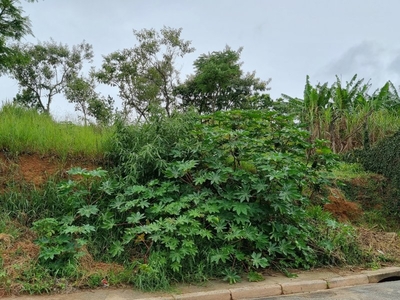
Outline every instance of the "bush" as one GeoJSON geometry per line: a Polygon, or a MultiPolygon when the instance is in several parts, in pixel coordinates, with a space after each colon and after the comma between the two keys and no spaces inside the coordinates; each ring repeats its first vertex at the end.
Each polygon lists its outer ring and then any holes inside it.
{"type": "MultiPolygon", "coordinates": [[[[400,190],[400,154],[398,150],[400,146],[400,132],[384,139],[371,148],[355,151],[347,157],[347,160],[361,163],[366,170],[372,172],[385,176],[397,190],[400,190]]],[[[386,207],[389,208],[391,216],[392,215],[400,216],[400,201],[397,197],[388,199],[386,207]]]]}
{"type": "Polygon", "coordinates": [[[194,124],[198,121],[198,117],[196,113],[189,112],[184,114],[177,113],[170,118],[157,114],[151,117],[150,121],[146,123],[128,126],[121,121],[117,121],[115,131],[109,142],[110,150],[107,154],[108,159],[114,168],[114,175],[132,183],[144,183],[158,176],[160,176],[168,161],[173,159],[172,150],[181,138],[185,138],[193,128],[194,124]]]}
{"type": "Polygon", "coordinates": [[[255,271],[272,265],[281,268],[309,268],[318,264],[324,238],[309,221],[306,210],[309,205],[309,199],[305,194],[323,182],[319,171],[330,167],[334,162],[329,149],[320,140],[313,145],[307,142],[309,135],[296,124],[291,117],[277,114],[275,111],[240,111],[221,112],[200,118],[178,116],[133,128],[120,125],[115,136],[116,150],[112,157],[116,167],[115,172],[109,174],[101,170],[88,171],[80,169],[71,170],[71,175],[79,175],[80,179],[62,184],[64,202],[72,211],[61,220],[50,219],[35,224],[38,231],[40,225],[47,225],[50,221],[61,228],[51,230],[52,243],[42,243],[47,254],[44,258],[65,262],[65,254],[69,260],[74,257],[69,245],[75,247],[85,244],[119,261],[131,262],[134,257],[137,279],[132,281],[138,286],[150,289],[155,287],[154,274],[162,274],[165,289],[165,279],[170,281],[203,280],[212,276],[224,276],[230,283],[239,280],[238,274],[243,271],[255,271]],[[56,234],[63,237],[64,244],[57,243],[56,234]]]}

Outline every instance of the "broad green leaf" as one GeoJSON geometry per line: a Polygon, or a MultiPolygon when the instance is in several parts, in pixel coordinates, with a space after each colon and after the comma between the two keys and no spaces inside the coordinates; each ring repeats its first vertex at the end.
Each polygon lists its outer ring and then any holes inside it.
{"type": "Polygon", "coordinates": [[[81,216],[90,217],[92,215],[96,215],[98,213],[99,209],[98,210],[97,205],[86,205],[78,210],[78,212],[81,216]]]}
{"type": "Polygon", "coordinates": [[[135,194],[139,194],[144,192],[148,190],[147,189],[145,186],[139,185],[134,185],[126,188],[124,192],[125,195],[130,196],[135,194]]]}
{"type": "Polygon", "coordinates": [[[96,230],[96,229],[93,225],[87,224],[83,224],[85,225],[81,226],[81,231],[84,235],[85,234],[92,232],[95,232],[96,230]]]}
{"type": "Polygon", "coordinates": [[[264,257],[262,257],[262,253],[257,253],[253,252],[251,256],[252,260],[252,265],[257,268],[266,268],[268,265],[269,267],[269,260],[264,257]]]}
{"type": "Polygon", "coordinates": [[[133,213],[128,217],[127,218],[127,222],[131,224],[133,224],[140,223],[140,222],[144,217],[145,219],[145,215],[139,212],[135,212],[137,213],[133,213]]]}
{"type": "Polygon", "coordinates": [[[248,203],[245,203],[237,202],[232,204],[232,210],[236,212],[238,215],[243,214],[243,215],[247,215],[248,213],[249,208],[250,208],[248,203]]]}
{"type": "Polygon", "coordinates": [[[113,242],[110,248],[109,252],[112,257],[116,257],[120,255],[121,255],[124,250],[123,246],[122,246],[121,242],[117,241],[116,241],[114,242],[113,242]]]}

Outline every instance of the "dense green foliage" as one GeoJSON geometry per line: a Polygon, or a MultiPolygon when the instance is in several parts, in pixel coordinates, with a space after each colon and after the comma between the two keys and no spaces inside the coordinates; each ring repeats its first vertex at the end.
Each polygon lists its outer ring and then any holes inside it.
{"type": "MultiPolygon", "coordinates": [[[[347,157],[351,161],[355,161],[361,163],[366,170],[383,175],[390,180],[396,189],[400,190],[400,155],[398,151],[400,144],[400,132],[399,132],[382,140],[373,147],[368,148],[361,150],[355,151],[347,157]]],[[[392,216],[400,216],[400,201],[396,199],[387,198],[388,206],[387,208],[392,216]]]]}
{"type": "Polygon", "coordinates": [[[331,149],[336,153],[344,153],[354,149],[361,148],[365,145],[372,145],[386,136],[392,134],[398,130],[400,125],[399,116],[399,107],[400,99],[396,89],[391,82],[387,82],[382,88],[378,89],[372,93],[369,93],[370,83],[365,84],[363,79],[357,81],[357,74],[351,80],[344,85],[338,77],[336,81],[332,86],[328,86],[328,83],[312,86],[307,76],[303,99],[293,98],[283,94],[284,98],[288,100],[290,109],[293,113],[297,113],[299,119],[306,127],[311,134],[311,140],[316,139],[324,139],[329,140],[331,149]]]}
{"type": "MultiPolygon", "coordinates": [[[[28,17],[24,16],[22,8],[18,6],[18,0],[1,0],[0,3],[0,74],[11,69],[18,63],[26,62],[27,58],[20,53],[15,51],[7,44],[11,41],[13,42],[18,41],[24,36],[32,33],[30,26],[30,22],[28,17]]],[[[31,0],[28,2],[32,2],[35,0],[31,0]]]]}
{"type": "Polygon", "coordinates": [[[131,282],[145,289],[164,288],[173,281],[205,280],[211,276],[223,276],[232,283],[239,280],[241,272],[248,271],[252,279],[257,269],[272,266],[285,269],[290,267],[307,268],[326,263],[341,263],[346,255],[355,259],[359,254],[356,246],[351,240],[352,230],[332,220],[329,215],[315,209],[311,215],[308,211],[310,204],[308,196],[314,188],[324,182],[319,171],[333,166],[334,158],[321,140],[312,145],[307,141],[308,133],[297,126],[291,117],[268,111],[247,110],[218,113],[201,119],[179,115],[169,118],[163,117],[137,127],[121,126],[116,133],[112,159],[115,165],[114,171],[73,169],[68,173],[76,179],[60,184],[58,197],[63,207],[43,219],[36,220],[33,227],[40,237],[37,242],[41,247],[40,262],[55,271],[74,262],[81,254],[81,246],[85,244],[96,258],[124,262],[134,268],[137,275],[131,282]],[[162,276],[163,280],[155,280],[155,276],[162,276]]]}
{"type": "Polygon", "coordinates": [[[69,80],[73,78],[82,70],[84,61],[89,61],[93,58],[92,46],[84,42],[74,46],[70,49],[67,45],[59,44],[52,40],[50,42],[38,43],[37,45],[23,44],[14,45],[13,50],[18,53],[22,53],[25,57],[29,57],[29,62],[15,65],[10,71],[12,78],[16,79],[22,90],[21,96],[15,98],[16,102],[29,107],[33,107],[46,113],[50,113],[50,107],[55,95],[62,93],[66,87],[69,80]]]}
{"type": "Polygon", "coordinates": [[[122,114],[126,120],[133,108],[139,120],[143,119],[147,120],[154,108],[162,109],[167,115],[171,115],[177,105],[176,98],[172,93],[173,86],[176,86],[179,72],[175,64],[176,59],[194,51],[194,48],[190,47],[191,42],[183,40],[181,36],[182,29],[176,29],[165,27],[158,32],[153,29],[144,29],[140,31],[134,30],[134,34],[138,44],[131,48],[116,51],[104,57],[102,67],[95,74],[99,82],[118,87],[120,97],[123,103],[122,114]]]}
{"type": "Polygon", "coordinates": [[[75,111],[80,111],[83,115],[83,122],[85,126],[90,122],[89,117],[95,118],[97,124],[102,125],[111,125],[113,117],[114,101],[110,96],[106,99],[102,98],[95,90],[95,82],[93,77],[85,78],[82,76],[73,76],[67,83],[64,90],[64,94],[69,102],[75,104],[75,111]]]}
{"type": "Polygon", "coordinates": [[[199,113],[210,113],[223,110],[238,109],[259,108],[260,104],[250,101],[252,95],[258,92],[265,91],[270,80],[265,82],[255,77],[255,72],[251,73],[245,74],[241,68],[240,56],[242,49],[235,51],[227,47],[223,51],[213,52],[207,55],[204,54],[194,61],[195,74],[188,78],[185,82],[174,89],[174,93],[182,100],[182,108],[193,107],[197,109],[199,113]]]}
{"type": "MultiPolygon", "coordinates": [[[[242,48],[235,52],[228,47],[223,51],[201,55],[194,63],[195,73],[180,83],[175,60],[194,51],[190,41],[181,39],[181,30],[165,27],[158,32],[154,29],[134,31],[137,45],[104,56],[102,67],[86,76],[81,74],[83,61],[92,59],[92,47],[85,43],[69,48],[53,41],[36,45],[15,44],[11,54],[4,49],[6,39],[17,40],[29,32],[29,23],[13,0],[0,0],[0,11],[15,19],[15,24],[0,15],[0,73],[7,67],[22,89],[14,99],[15,105],[5,104],[0,111],[0,149],[8,160],[22,153],[37,153],[61,157],[80,156],[102,160],[107,169],[88,170],[77,167],[67,171],[67,179],[55,177],[38,189],[12,178],[4,185],[5,189],[0,195],[0,214],[34,230],[40,250],[39,258],[17,268],[26,268],[17,279],[25,291],[50,292],[52,278],[76,278],[84,276],[79,270],[80,258],[88,253],[96,260],[124,264],[118,280],[143,289],[167,289],[172,282],[203,281],[217,276],[231,283],[238,282],[246,272],[250,281],[262,280],[259,269],[271,267],[283,270],[344,263],[357,264],[367,256],[358,248],[353,226],[336,222],[321,206],[325,199],[317,203],[310,200],[332,177],[329,173],[338,158],[334,154],[365,147],[354,156],[368,169],[388,176],[400,186],[400,177],[397,170],[399,134],[380,142],[383,138],[399,130],[399,95],[391,82],[370,94],[370,86],[355,76],[344,85],[338,77],[334,85],[322,84],[312,86],[307,76],[303,100],[285,95],[274,101],[265,91],[269,82],[256,78],[254,73],[244,74],[239,61],[242,48]],[[61,92],[83,114],[84,126],[66,122],[54,122],[49,113],[53,97],[61,92]],[[113,113],[113,99],[96,93],[96,81],[118,88],[123,111],[113,113]],[[94,117],[98,126],[89,123],[94,117]],[[36,284],[35,280],[43,280],[44,284],[36,284]],[[22,57],[30,57],[28,64],[22,57]]],[[[87,280],[89,287],[98,285],[101,274],[92,274],[87,280]]],[[[385,208],[391,207],[398,212],[399,202],[392,197],[385,208]]],[[[0,258],[0,286],[7,275],[0,258]]],[[[17,230],[11,226],[12,235],[18,235],[17,230]]],[[[7,227],[0,220],[0,229],[7,227]]]]}

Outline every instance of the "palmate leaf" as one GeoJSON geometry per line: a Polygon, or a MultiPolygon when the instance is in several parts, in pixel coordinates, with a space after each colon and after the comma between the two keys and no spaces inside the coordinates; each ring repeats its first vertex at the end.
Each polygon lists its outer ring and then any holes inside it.
{"type": "Polygon", "coordinates": [[[91,225],[87,224],[86,224],[82,226],[70,225],[71,226],[66,226],[64,230],[62,232],[66,234],[73,234],[80,233],[85,234],[96,231],[95,227],[91,225]]]}
{"type": "Polygon", "coordinates": [[[253,252],[251,256],[252,261],[252,265],[257,268],[264,268],[270,265],[269,260],[264,257],[262,257],[262,253],[257,253],[253,252]]]}
{"type": "Polygon", "coordinates": [[[220,205],[217,203],[213,203],[209,201],[200,206],[201,210],[205,213],[213,214],[215,213],[219,213],[221,209],[221,205],[220,205]]]}
{"type": "Polygon", "coordinates": [[[147,189],[145,186],[139,185],[135,185],[127,187],[124,193],[126,195],[131,196],[129,195],[139,194],[144,192],[148,190],[147,189]]]}
{"type": "Polygon", "coordinates": [[[61,247],[47,247],[43,249],[41,249],[39,256],[39,258],[41,258],[45,260],[53,260],[55,256],[56,256],[62,253],[63,252],[63,248],[61,247]]]}
{"type": "Polygon", "coordinates": [[[198,234],[203,238],[208,238],[206,239],[211,240],[213,238],[213,234],[208,230],[204,229],[202,229],[198,231],[198,234]]]}
{"type": "Polygon", "coordinates": [[[241,190],[235,193],[235,196],[241,201],[239,202],[249,201],[251,197],[251,192],[250,188],[246,185],[244,185],[241,189],[241,190]]]}
{"type": "Polygon", "coordinates": [[[187,240],[183,240],[182,243],[180,250],[179,250],[181,254],[185,255],[183,256],[190,255],[194,256],[193,255],[197,254],[198,250],[196,245],[194,241],[185,239],[187,240]]]}
{"type": "Polygon", "coordinates": [[[207,174],[202,174],[202,175],[195,177],[194,180],[195,185],[200,185],[207,181],[207,174]]]}
{"type": "Polygon", "coordinates": [[[100,188],[99,189],[108,195],[112,195],[112,194],[117,187],[118,186],[116,182],[114,182],[111,180],[107,180],[102,183],[100,188]]]}
{"type": "Polygon", "coordinates": [[[97,214],[99,210],[96,205],[88,205],[84,206],[78,210],[78,214],[82,215],[80,216],[90,217],[91,215],[95,215],[97,214]]]}
{"type": "Polygon", "coordinates": [[[249,206],[247,203],[243,203],[237,202],[232,205],[232,210],[236,212],[239,216],[241,214],[246,215],[248,214],[249,206]]]}
{"type": "Polygon", "coordinates": [[[60,223],[64,225],[71,225],[75,219],[73,216],[65,216],[61,219],[60,223]]]}
{"type": "Polygon", "coordinates": [[[88,233],[96,231],[95,227],[91,225],[87,224],[86,224],[82,226],[81,227],[81,233],[85,234],[88,233]]]}
{"type": "Polygon", "coordinates": [[[177,262],[174,262],[170,265],[171,269],[175,272],[179,272],[181,268],[182,267],[180,263],[176,261],[177,262]]]}
{"type": "Polygon", "coordinates": [[[215,184],[218,185],[227,181],[228,177],[226,174],[222,174],[222,173],[218,171],[216,172],[210,172],[208,173],[206,178],[210,181],[211,184],[215,184]]]}
{"type": "Polygon", "coordinates": [[[258,180],[252,184],[252,188],[258,193],[266,191],[269,187],[267,183],[263,180],[259,180],[261,179],[258,180]]]}
{"type": "Polygon", "coordinates": [[[112,257],[115,257],[121,255],[121,254],[124,250],[124,249],[120,241],[116,241],[114,242],[113,242],[110,248],[109,252],[112,257]]]}
{"type": "Polygon", "coordinates": [[[301,197],[301,196],[297,189],[291,184],[284,184],[280,192],[279,193],[279,197],[281,200],[289,202],[293,200],[293,199],[297,199],[301,197]]]}
{"type": "Polygon", "coordinates": [[[73,225],[69,225],[71,226],[66,226],[66,228],[62,231],[63,233],[68,234],[81,233],[81,227],[79,226],[73,225]]]}
{"type": "Polygon", "coordinates": [[[176,262],[180,263],[184,255],[181,254],[180,251],[171,251],[169,255],[172,261],[175,262],[176,262]]]}
{"type": "Polygon", "coordinates": [[[114,214],[111,213],[111,212],[108,212],[101,214],[100,219],[102,223],[100,224],[101,228],[108,230],[113,228],[116,224],[116,220],[114,218],[114,214]]]}
{"type": "Polygon", "coordinates": [[[286,256],[290,255],[293,256],[295,255],[295,245],[294,245],[285,239],[281,240],[280,243],[279,249],[280,253],[281,253],[286,256]]]}
{"type": "Polygon", "coordinates": [[[217,252],[217,253],[211,256],[211,262],[217,263],[218,265],[221,260],[224,264],[229,258],[229,254],[221,252],[217,252]]]}
{"type": "Polygon", "coordinates": [[[66,172],[67,174],[72,175],[83,175],[86,171],[87,173],[87,170],[80,167],[74,167],[72,168],[66,172]]]}
{"type": "Polygon", "coordinates": [[[133,213],[128,217],[127,218],[127,222],[131,224],[133,224],[140,223],[140,219],[141,221],[144,217],[145,219],[145,215],[139,212],[135,212],[137,213],[133,213]]]}
{"type": "Polygon", "coordinates": [[[107,171],[100,168],[98,168],[95,170],[88,171],[89,176],[98,177],[103,177],[107,175],[108,173],[107,171]]]}
{"type": "Polygon", "coordinates": [[[161,238],[161,240],[164,244],[165,246],[171,250],[176,250],[179,244],[179,240],[170,236],[165,236],[161,238]]]}
{"type": "Polygon", "coordinates": [[[226,276],[222,279],[225,281],[228,281],[230,285],[231,284],[234,284],[241,281],[241,277],[236,273],[237,272],[228,268],[224,270],[223,273],[226,276]]]}
{"type": "Polygon", "coordinates": [[[190,160],[186,161],[176,162],[172,164],[171,164],[166,168],[165,172],[165,176],[168,178],[178,178],[182,177],[191,170],[198,164],[198,161],[193,160],[190,160]]]}
{"type": "Polygon", "coordinates": [[[110,207],[115,209],[120,210],[121,206],[123,206],[125,204],[126,200],[124,195],[120,194],[119,194],[115,197],[115,201],[110,204],[110,207]]]}

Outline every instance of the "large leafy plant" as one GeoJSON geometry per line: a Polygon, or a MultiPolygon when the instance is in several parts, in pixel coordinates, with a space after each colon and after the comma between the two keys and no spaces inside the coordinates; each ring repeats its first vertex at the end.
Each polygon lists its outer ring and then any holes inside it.
{"type": "MultiPolygon", "coordinates": [[[[305,209],[309,204],[308,195],[321,181],[319,170],[330,166],[334,162],[329,150],[320,140],[313,145],[307,142],[309,134],[298,126],[290,116],[268,111],[245,110],[239,111],[220,112],[204,117],[192,126],[193,130],[181,130],[182,136],[173,136],[174,143],[168,145],[168,152],[160,151],[147,166],[154,166],[153,171],[128,174],[143,169],[129,168],[129,162],[136,163],[141,162],[126,149],[119,151],[119,160],[124,162],[124,168],[111,176],[101,173],[104,179],[101,184],[68,185],[67,193],[73,217],[67,228],[79,230],[92,225],[95,231],[77,232],[63,229],[58,231],[73,237],[85,238],[90,244],[102,238],[104,251],[116,259],[130,261],[135,258],[137,269],[137,280],[152,280],[158,269],[170,280],[182,280],[207,269],[209,274],[224,276],[230,283],[239,280],[235,274],[243,270],[250,271],[269,266],[309,268],[317,263],[317,254],[314,250],[309,236],[314,231],[307,221],[305,209]],[[81,190],[90,188],[90,193],[85,193],[81,190]],[[94,199],[94,194],[102,196],[94,199]]],[[[84,172],[90,178],[96,174],[84,172]]],[[[166,136],[165,131],[156,129],[166,136]]]]}

